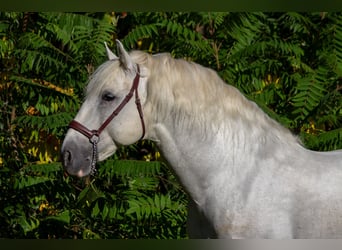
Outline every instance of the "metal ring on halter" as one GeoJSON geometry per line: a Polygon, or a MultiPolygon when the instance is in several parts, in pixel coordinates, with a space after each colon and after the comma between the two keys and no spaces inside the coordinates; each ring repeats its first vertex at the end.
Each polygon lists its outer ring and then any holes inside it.
{"type": "Polygon", "coordinates": [[[98,135],[97,131],[92,131],[93,133],[91,137],[90,136],[89,140],[92,144],[96,143],[96,145],[99,141],[99,133],[98,135]]]}

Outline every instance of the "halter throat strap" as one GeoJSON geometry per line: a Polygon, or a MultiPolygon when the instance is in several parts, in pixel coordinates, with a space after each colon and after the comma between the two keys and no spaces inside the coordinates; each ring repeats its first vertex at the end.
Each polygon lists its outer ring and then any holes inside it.
{"type": "Polygon", "coordinates": [[[69,128],[71,128],[86,136],[93,145],[92,169],[92,171],[95,171],[95,167],[97,155],[97,144],[99,140],[99,137],[102,132],[108,125],[121,111],[130,100],[135,92],[135,101],[141,122],[142,128],[142,134],[139,140],[142,140],[145,134],[145,125],[143,117],[143,113],[139,96],[138,91],[139,82],[140,78],[140,72],[139,65],[137,65],[137,72],[135,77],[131,88],[129,92],[119,105],[111,114],[102,124],[97,130],[90,130],[80,123],[75,120],[72,120],[69,125],[69,128]]]}

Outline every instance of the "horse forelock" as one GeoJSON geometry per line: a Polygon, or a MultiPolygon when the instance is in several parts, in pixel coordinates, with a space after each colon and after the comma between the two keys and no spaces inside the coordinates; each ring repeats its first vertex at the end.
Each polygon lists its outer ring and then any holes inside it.
{"type": "Polygon", "coordinates": [[[120,77],[124,77],[124,75],[120,69],[119,65],[120,65],[119,61],[117,60],[109,60],[99,66],[92,74],[89,78],[88,83],[86,89],[86,96],[92,95],[95,96],[99,96],[99,95],[104,87],[113,84],[115,79],[119,78],[120,77]]]}
{"type": "MultiPolygon", "coordinates": [[[[92,95],[97,96],[106,86],[110,86],[117,87],[112,85],[116,82],[124,81],[126,76],[125,69],[121,67],[120,59],[116,59],[114,60],[109,60],[100,65],[92,74],[89,79],[86,89],[86,96],[92,95]]],[[[133,51],[129,54],[132,56],[134,62],[140,64],[146,64],[147,62],[148,54],[138,51],[133,51]]],[[[130,83],[130,81],[127,82],[130,83]]]]}

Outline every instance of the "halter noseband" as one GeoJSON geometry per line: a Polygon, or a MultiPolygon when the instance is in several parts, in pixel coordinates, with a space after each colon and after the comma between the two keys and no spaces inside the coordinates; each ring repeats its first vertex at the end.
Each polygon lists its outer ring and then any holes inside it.
{"type": "Polygon", "coordinates": [[[142,135],[139,140],[142,140],[145,134],[145,126],[141,104],[140,99],[138,93],[138,88],[140,76],[140,72],[139,65],[137,65],[137,72],[135,77],[131,88],[129,92],[116,109],[112,113],[102,124],[97,130],[90,130],[75,120],[72,120],[69,125],[69,127],[77,131],[87,137],[92,145],[93,152],[92,153],[91,171],[90,174],[94,174],[96,170],[95,167],[97,159],[97,144],[99,140],[99,137],[101,133],[106,127],[121,111],[124,107],[130,100],[135,92],[135,101],[140,118],[142,127],[142,135]]]}

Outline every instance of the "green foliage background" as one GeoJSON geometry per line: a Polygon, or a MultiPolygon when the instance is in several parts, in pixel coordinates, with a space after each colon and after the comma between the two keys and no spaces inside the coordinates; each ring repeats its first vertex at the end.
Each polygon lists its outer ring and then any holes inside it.
{"type": "Polygon", "coordinates": [[[128,49],[141,49],[150,53],[169,52],[175,57],[181,57],[212,68],[217,71],[224,80],[240,89],[247,97],[256,102],[272,117],[297,134],[308,148],[315,150],[332,150],[342,148],[342,97],[342,13],[205,13],[199,12],[69,13],[31,13],[3,12],[0,16],[0,116],[0,238],[71,238],[75,239],[112,238],[187,238],[185,227],[186,219],[187,196],[161,158],[158,151],[151,142],[145,141],[119,150],[112,158],[98,166],[98,174],[93,178],[79,179],[64,175],[59,159],[60,146],[68,124],[77,111],[83,99],[83,90],[89,76],[97,66],[106,60],[103,41],[114,47],[114,39],[120,39],[128,49]]]}

